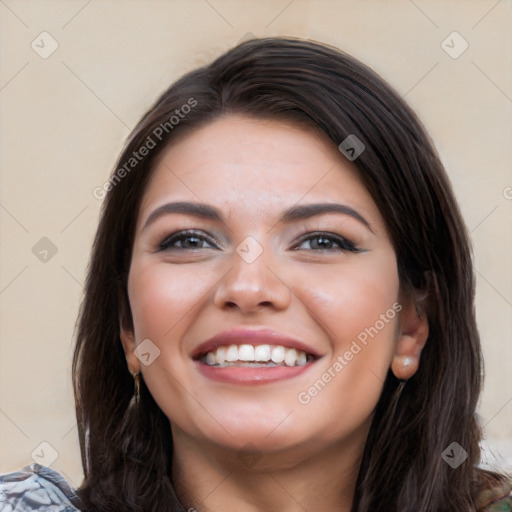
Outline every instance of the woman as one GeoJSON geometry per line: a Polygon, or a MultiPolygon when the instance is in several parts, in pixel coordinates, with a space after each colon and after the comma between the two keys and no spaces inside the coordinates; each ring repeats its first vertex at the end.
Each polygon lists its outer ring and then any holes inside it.
{"type": "Polygon", "coordinates": [[[482,380],[481,351],[474,313],[474,284],[468,235],[445,172],[422,125],[404,101],[373,71],[339,50],[309,41],[285,38],[269,38],[242,43],[207,66],[187,74],[170,87],[140,121],[129,138],[110,181],[93,192],[104,200],[79,319],[73,370],[77,417],[85,480],[75,494],[51,469],[34,466],[4,477],[7,500],[30,503],[30,495],[87,511],[279,510],[398,511],[510,510],[512,499],[510,479],[478,468],[481,433],[474,415],[482,380]]]}

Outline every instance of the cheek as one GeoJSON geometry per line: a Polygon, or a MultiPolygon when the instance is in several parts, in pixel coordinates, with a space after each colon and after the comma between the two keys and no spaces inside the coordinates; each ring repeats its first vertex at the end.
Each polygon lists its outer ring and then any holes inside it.
{"type": "Polygon", "coordinates": [[[187,393],[183,393],[183,384],[191,381],[190,368],[182,362],[188,357],[180,342],[196,315],[198,308],[207,291],[211,286],[206,279],[200,279],[193,274],[164,263],[158,264],[146,262],[142,257],[131,267],[128,288],[136,341],[139,345],[143,340],[148,339],[155,344],[159,351],[158,356],[148,365],[142,365],[141,369],[145,383],[159,407],[174,422],[191,406],[187,401],[187,393]]]}
{"type": "Polygon", "coordinates": [[[343,350],[347,340],[356,338],[358,334],[366,332],[377,323],[377,328],[387,335],[394,332],[396,312],[393,306],[398,299],[399,287],[398,273],[394,254],[390,251],[379,258],[366,258],[362,255],[351,265],[341,265],[335,269],[327,267],[315,269],[315,272],[303,272],[300,278],[294,278],[302,284],[295,291],[314,312],[318,322],[322,324],[330,337],[335,350],[343,350]],[[382,326],[381,314],[386,318],[382,326]]]}
{"type": "MultiPolygon", "coordinates": [[[[167,264],[152,264],[141,262],[131,269],[128,287],[136,337],[138,341],[149,338],[158,345],[173,346],[170,342],[174,337],[174,333],[182,331],[188,317],[198,306],[208,287],[207,279],[201,279],[190,273],[167,264]]],[[[175,348],[179,348],[176,343],[175,348]]]]}
{"type": "MultiPolygon", "coordinates": [[[[357,265],[342,267],[335,273],[325,268],[325,274],[303,275],[302,299],[315,314],[316,321],[323,327],[331,341],[332,352],[313,377],[309,388],[303,389],[297,400],[316,414],[340,418],[345,417],[347,422],[354,425],[362,423],[371,413],[379,398],[394,351],[398,313],[401,308],[397,301],[399,286],[395,255],[391,253],[380,259],[359,260],[357,265]],[[306,295],[308,289],[315,290],[306,295]]],[[[330,426],[335,430],[343,426],[339,424],[330,426]]]]}
{"type": "Polygon", "coordinates": [[[181,340],[193,321],[209,287],[207,279],[199,279],[193,274],[164,263],[147,262],[142,258],[131,268],[128,286],[136,343],[140,344],[143,340],[149,339],[158,349],[156,358],[147,366],[142,365],[144,379],[157,403],[165,411],[167,402],[177,404],[180,400],[180,387],[178,383],[186,381],[188,369],[182,362],[188,358],[181,340]]]}

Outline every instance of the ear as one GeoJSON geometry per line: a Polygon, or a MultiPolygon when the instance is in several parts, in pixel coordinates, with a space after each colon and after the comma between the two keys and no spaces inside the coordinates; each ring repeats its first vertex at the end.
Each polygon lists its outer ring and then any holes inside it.
{"type": "Polygon", "coordinates": [[[129,303],[129,298],[126,289],[122,286],[118,286],[118,300],[119,308],[118,317],[120,333],[120,337],[128,367],[130,373],[135,374],[140,373],[141,368],[139,359],[135,356],[134,351],[137,345],[135,339],[132,316],[129,303]]]}
{"type": "Polygon", "coordinates": [[[133,374],[138,374],[141,370],[140,361],[135,355],[134,351],[137,345],[135,339],[133,329],[124,327],[121,321],[120,323],[120,337],[121,341],[124,351],[129,371],[133,374]]]}
{"type": "Polygon", "coordinates": [[[400,303],[404,306],[398,315],[398,337],[396,342],[395,351],[391,366],[392,371],[397,378],[401,380],[406,380],[410,378],[417,372],[419,365],[421,353],[427,340],[429,332],[428,319],[426,314],[419,310],[417,299],[412,299],[400,303]]]}

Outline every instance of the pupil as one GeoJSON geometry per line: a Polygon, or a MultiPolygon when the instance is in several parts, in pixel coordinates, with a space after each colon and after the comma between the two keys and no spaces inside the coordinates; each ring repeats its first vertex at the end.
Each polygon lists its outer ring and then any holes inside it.
{"type": "Polygon", "coordinates": [[[318,245],[322,246],[329,245],[330,241],[324,237],[318,237],[317,241],[318,239],[317,245],[318,245]]]}
{"type": "Polygon", "coordinates": [[[188,245],[192,245],[194,248],[197,245],[198,241],[199,241],[197,237],[193,236],[190,236],[186,238],[186,242],[187,241],[193,240],[192,244],[189,243],[188,245]]]}

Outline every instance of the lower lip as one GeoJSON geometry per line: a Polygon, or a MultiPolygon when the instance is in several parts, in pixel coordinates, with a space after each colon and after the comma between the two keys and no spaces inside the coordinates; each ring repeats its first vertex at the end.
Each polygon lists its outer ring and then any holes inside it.
{"type": "Polygon", "coordinates": [[[194,361],[200,373],[209,379],[221,382],[230,383],[252,385],[264,384],[289,379],[300,375],[310,369],[314,362],[309,362],[304,365],[291,367],[283,366],[253,368],[232,366],[228,367],[220,367],[210,366],[200,361],[194,361]]]}

